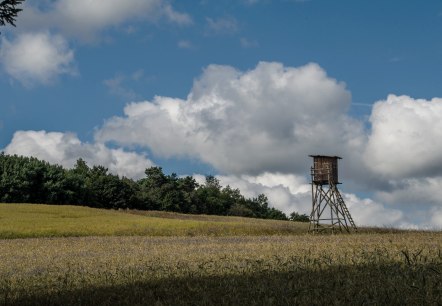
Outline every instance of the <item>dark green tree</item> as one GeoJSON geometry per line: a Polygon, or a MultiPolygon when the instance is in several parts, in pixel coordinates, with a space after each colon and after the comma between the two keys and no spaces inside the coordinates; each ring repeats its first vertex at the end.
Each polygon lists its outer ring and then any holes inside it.
{"type": "Polygon", "coordinates": [[[182,212],[181,207],[184,201],[183,195],[180,191],[178,187],[178,180],[177,174],[173,173],[170,175],[166,176],[166,182],[160,187],[159,192],[161,196],[160,207],[161,210],[178,212],[182,212]]]}
{"type": "Polygon", "coordinates": [[[290,215],[289,220],[293,221],[302,222],[309,222],[310,220],[309,216],[305,215],[307,214],[302,214],[302,215],[297,212],[292,212],[290,215]]]}
{"type": "Polygon", "coordinates": [[[89,198],[90,203],[93,207],[119,209],[120,208],[124,209],[128,208],[132,208],[130,203],[131,196],[136,191],[132,190],[131,185],[122,180],[116,175],[108,173],[108,169],[102,166],[93,166],[86,181],[86,185],[89,192],[90,200],[89,198]]]}
{"type": "Polygon", "coordinates": [[[90,180],[89,179],[91,170],[87,164],[84,160],[80,158],[77,161],[74,167],[67,171],[66,178],[71,190],[73,191],[72,194],[71,204],[78,204],[83,205],[92,206],[91,201],[91,192],[89,184],[90,180]]]}
{"type": "Polygon", "coordinates": [[[246,207],[247,207],[253,211],[254,215],[254,217],[261,218],[267,218],[269,207],[268,202],[268,198],[263,194],[259,194],[257,198],[250,199],[246,201],[246,207]]]}
{"type": "Polygon", "coordinates": [[[253,217],[254,213],[251,209],[247,207],[245,197],[241,194],[239,189],[232,189],[229,185],[228,187],[223,188],[221,193],[224,200],[227,204],[228,208],[227,211],[227,215],[235,216],[248,217],[253,217]]]}
{"type": "Polygon", "coordinates": [[[179,189],[179,180],[176,174],[168,175],[164,174],[161,167],[152,167],[145,170],[146,178],[139,181],[140,193],[140,198],[145,209],[162,210],[180,212],[182,212],[181,207],[184,201],[184,196],[179,189]]]}
{"type": "Polygon", "coordinates": [[[265,218],[267,219],[282,220],[288,220],[287,216],[281,211],[273,207],[270,207],[268,211],[265,218]]]}
{"type": "Polygon", "coordinates": [[[228,215],[232,216],[249,217],[254,217],[255,215],[253,211],[245,205],[240,203],[235,203],[229,208],[228,213],[228,215]]]}
{"type": "Polygon", "coordinates": [[[193,204],[196,202],[196,192],[195,192],[199,185],[198,184],[194,178],[190,176],[185,176],[187,177],[179,178],[177,181],[177,187],[180,193],[181,205],[180,203],[181,212],[186,213],[192,212],[197,207],[193,204]]]}
{"type": "Polygon", "coordinates": [[[23,10],[17,6],[22,4],[25,0],[4,0],[0,2],[0,26],[4,26],[7,24],[11,24],[9,25],[15,26],[15,23],[18,13],[23,10]]]}
{"type": "Polygon", "coordinates": [[[210,176],[206,176],[206,180],[205,184],[200,186],[196,191],[196,205],[197,211],[194,213],[206,214],[227,215],[228,205],[225,200],[222,196],[221,187],[219,180],[213,176],[209,175],[210,176]]]}
{"type": "Polygon", "coordinates": [[[14,155],[12,156],[2,153],[0,156],[0,202],[35,203],[60,204],[76,204],[76,190],[71,182],[66,170],[58,165],[52,165],[46,162],[33,158],[18,156],[14,155]]]}

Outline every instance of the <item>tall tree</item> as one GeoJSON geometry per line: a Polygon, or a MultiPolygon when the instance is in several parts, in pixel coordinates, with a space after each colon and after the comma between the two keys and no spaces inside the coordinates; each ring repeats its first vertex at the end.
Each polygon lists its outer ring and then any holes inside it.
{"type": "Polygon", "coordinates": [[[17,7],[25,1],[26,0],[4,0],[0,2],[0,26],[4,26],[7,24],[11,24],[9,25],[15,26],[15,23],[17,15],[23,9],[21,9],[17,7]]]}

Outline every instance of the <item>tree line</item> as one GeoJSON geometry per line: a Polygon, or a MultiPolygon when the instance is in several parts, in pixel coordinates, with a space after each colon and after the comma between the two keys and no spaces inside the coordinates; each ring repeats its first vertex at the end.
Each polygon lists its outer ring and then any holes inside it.
{"type": "Polygon", "coordinates": [[[81,205],[97,208],[122,209],[157,210],[196,214],[226,215],[273,219],[288,220],[287,216],[282,211],[269,206],[267,197],[262,194],[255,198],[247,198],[241,194],[240,190],[221,186],[219,180],[213,176],[206,176],[204,184],[200,184],[191,176],[179,177],[174,173],[166,176],[161,167],[153,167],[146,169],[144,178],[136,180],[112,174],[103,166],[88,166],[84,160],[78,159],[74,167],[70,169],[66,169],[59,165],[54,165],[36,158],[11,155],[0,153],[0,202],[7,203],[33,203],[81,205]]]}

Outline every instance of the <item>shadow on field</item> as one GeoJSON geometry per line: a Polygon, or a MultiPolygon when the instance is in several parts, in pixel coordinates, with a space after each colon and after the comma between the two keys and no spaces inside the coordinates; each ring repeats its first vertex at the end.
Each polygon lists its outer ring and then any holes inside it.
{"type": "Polygon", "coordinates": [[[396,263],[377,265],[347,267],[349,266],[335,266],[328,269],[315,271],[300,270],[282,273],[266,272],[236,275],[205,277],[189,276],[185,278],[139,282],[123,285],[108,286],[70,291],[59,290],[47,295],[11,293],[8,298],[0,303],[6,305],[298,305],[442,305],[442,284],[441,265],[409,265],[396,263]]]}

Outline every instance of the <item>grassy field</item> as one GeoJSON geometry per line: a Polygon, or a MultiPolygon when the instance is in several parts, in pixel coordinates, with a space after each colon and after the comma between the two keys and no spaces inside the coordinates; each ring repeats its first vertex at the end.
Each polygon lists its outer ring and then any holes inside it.
{"type": "Polygon", "coordinates": [[[209,305],[213,304],[236,305],[296,305],[346,305],[440,305],[442,301],[442,235],[437,233],[378,234],[319,236],[300,235],[294,236],[226,237],[85,237],[0,240],[0,303],[6,305],[74,305],[89,304],[112,305],[120,304],[131,305],[209,305]]]}
{"type": "Polygon", "coordinates": [[[308,224],[285,221],[263,220],[247,218],[233,217],[188,215],[162,212],[118,211],[97,209],[74,206],[58,206],[27,204],[0,204],[0,239],[50,237],[111,236],[195,236],[207,235],[211,236],[254,235],[279,235],[303,233],[307,230],[308,224]]]}
{"type": "MultiPolygon", "coordinates": [[[[86,235],[89,229],[95,236],[100,225],[109,228],[102,236],[84,237],[58,237],[42,238],[44,231],[38,233],[39,238],[11,239],[0,239],[0,305],[236,305],[442,305],[442,232],[361,233],[353,235],[303,235],[299,228],[290,234],[258,235],[256,228],[251,236],[244,232],[237,236],[231,236],[229,232],[213,234],[199,229],[189,237],[186,230],[172,222],[201,222],[219,230],[238,223],[257,228],[269,226],[274,229],[277,223],[284,227],[291,222],[285,222],[204,216],[190,216],[153,212],[120,212],[80,209],[82,213],[75,218],[65,218],[69,224],[75,220],[84,225],[82,235],[86,235]],[[162,222],[171,225],[177,236],[161,237],[136,235],[149,232],[137,232],[128,226],[127,232],[136,236],[112,236],[111,224],[148,224],[153,227],[162,222]],[[125,220],[118,223],[114,218],[125,220]]],[[[22,206],[7,213],[6,205],[0,205],[0,229],[13,225],[6,220],[14,213],[15,223],[23,216],[23,223],[35,222],[30,228],[23,225],[20,231],[37,231],[46,223],[62,224],[49,232],[53,236],[64,236],[58,232],[63,225],[61,221],[51,222],[51,218],[58,220],[65,212],[67,216],[78,213],[75,207],[41,207],[45,213],[38,214],[36,206],[22,206]],[[40,224],[35,218],[43,218],[40,224]],[[53,210],[52,218],[47,215],[53,210]]]]}

